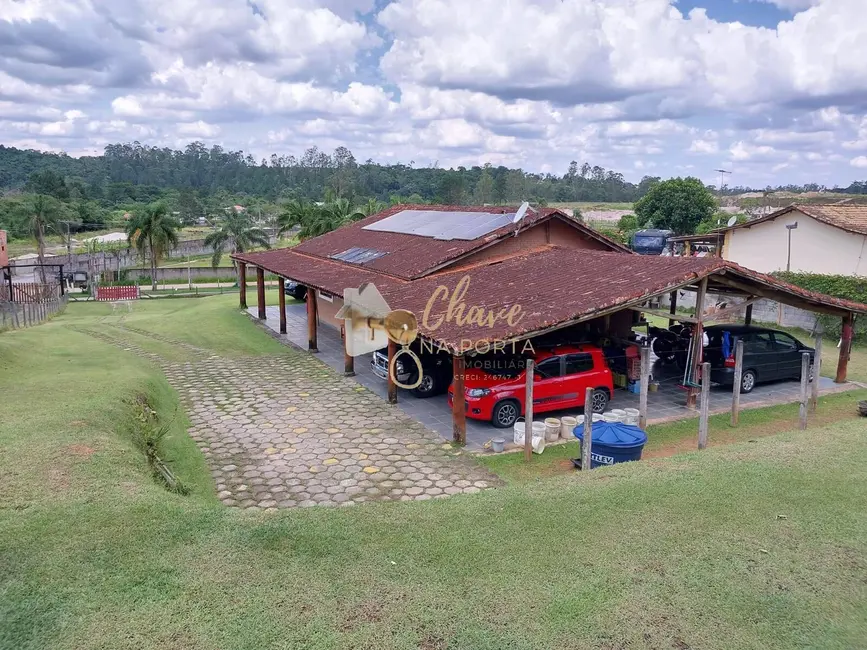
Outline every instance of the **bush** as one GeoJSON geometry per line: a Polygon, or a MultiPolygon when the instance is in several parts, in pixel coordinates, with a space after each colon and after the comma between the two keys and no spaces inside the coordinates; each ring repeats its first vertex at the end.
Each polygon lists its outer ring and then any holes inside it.
{"type": "MultiPolygon", "coordinates": [[[[867,278],[854,276],[830,275],[790,272],[781,271],[773,275],[779,279],[807,290],[851,301],[867,304],[867,278]]],[[[827,315],[819,315],[818,321],[823,327],[827,334],[836,337],[841,337],[842,323],[840,318],[827,315]]],[[[854,338],[860,342],[867,342],[867,319],[862,318],[855,321],[854,338]]]]}

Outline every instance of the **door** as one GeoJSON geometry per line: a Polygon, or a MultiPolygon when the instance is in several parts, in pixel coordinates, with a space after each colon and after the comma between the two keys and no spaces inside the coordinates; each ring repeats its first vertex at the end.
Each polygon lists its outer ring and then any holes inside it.
{"type": "Polygon", "coordinates": [[[564,382],[564,407],[571,406],[583,406],[587,388],[595,388],[598,384],[592,355],[588,353],[578,353],[565,355],[564,382]]]}
{"type": "Polygon", "coordinates": [[[562,385],[563,381],[562,366],[562,356],[555,356],[544,360],[534,369],[533,402],[535,412],[549,411],[558,408],[562,400],[562,385]]]}
{"type": "Polygon", "coordinates": [[[800,378],[801,372],[801,346],[795,338],[783,332],[773,332],[776,354],[777,376],[781,378],[795,377],[800,378]]]}
{"type": "Polygon", "coordinates": [[[744,355],[743,366],[744,370],[753,369],[756,373],[759,380],[764,381],[772,380],[778,378],[777,371],[775,343],[771,332],[753,332],[744,336],[744,355]]]}

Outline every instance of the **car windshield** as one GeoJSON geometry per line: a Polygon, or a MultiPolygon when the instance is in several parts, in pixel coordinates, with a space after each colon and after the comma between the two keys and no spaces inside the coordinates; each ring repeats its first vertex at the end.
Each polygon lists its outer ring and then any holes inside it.
{"type": "Polygon", "coordinates": [[[645,248],[662,248],[664,245],[664,239],[660,236],[636,236],[634,239],[634,246],[645,248]]]}

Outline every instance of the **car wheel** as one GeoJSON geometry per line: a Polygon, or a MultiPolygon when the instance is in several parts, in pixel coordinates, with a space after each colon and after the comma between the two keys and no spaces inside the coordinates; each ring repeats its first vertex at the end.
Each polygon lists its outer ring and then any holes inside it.
{"type": "Polygon", "coordinates": [[[596,389],[593,394],[591,407],[593,413],[603,413],[607,407],[610,398],[609,397],[607,389],[596,389]]]}
{"type": "Polygon", "coordinates": [[[743,372],[741,380],[741,392],[745,394],[751,392],[754,388],[756,384],[757,377],[755,371],[751,370],[747,370],[743,372]]]}
{"type": "Polygon", "coordinates": [[[505,400],[496,404],[493,410],[492,417],[492,425],[498,428],[507,428],[513,426],[520,415],[519,406],[517,402],[510,400],[505,400]]]}
{"type": "Polygon", "coordinates": [[[425,370],[423,375],[422,375],[420,384],[412,391],[415,396],[419,398],[428,398],[437,394],[438,384],[436,377],[429,371],[425,370]]]}

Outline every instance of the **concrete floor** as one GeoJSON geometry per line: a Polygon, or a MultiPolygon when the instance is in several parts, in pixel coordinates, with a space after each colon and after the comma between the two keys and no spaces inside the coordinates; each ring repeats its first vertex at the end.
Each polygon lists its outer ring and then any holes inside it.
{"type": "MultiPolygon", "coordinates": [[[[648,419],[650,423],[695,417],[698,411],[686,407],[686,392],[679,387],[683,374],[672,365],[666,366],[655,360],[651,371],[654,379],[660,383],[659,391],[648,394],[648,419]]],[[[398,408],[447,440],[452,440],[452,414],[444,395],[427,399],[416,399],[410,392],[399,389],[398,408]]],[[[742,408],[794,402],[799,399],[799,381],[786,381],[757,386],[750,394],[740,396],[742,408]]],[[[322,362],[342,373],[344,366],[344,353],[339,331],[332,327],[320,325],[317,335],[319,351],[316,355],[322,362]]],[[[287,341],[303,349],[308,349],[306,307],[304,303],[287,304],[287,341]]],[[[494,428],[490,423],[467,419],[467,446],[471,449],[479,449],[493,437],[502,436],[510,440],[513,431],[494,428]]],[[[355,358],[355,380],[385,400],[387,396],[387,384],[370,370],[371,354],[355,358]]],[[[712,387],[710,413],[727,411],[731,404],[731,388],[712,387]]],[[[618,388],[610,403],[612,408],[638,408],[639,395],[618,388]]],[[[275,332],[279,330],[278,306],[268,306],[265,325],[275,332]]],[[[841,388],[830,379],[823,376],[820,380],[820,393],[832,392],[841,388]]],[[[539,417],[557,417],[579,413],[582,409],[575,408],[562,411],[547,412],[539,417]]],[[[258,312],[255,306],[247,310],[254,318],[258,312]]]]}

